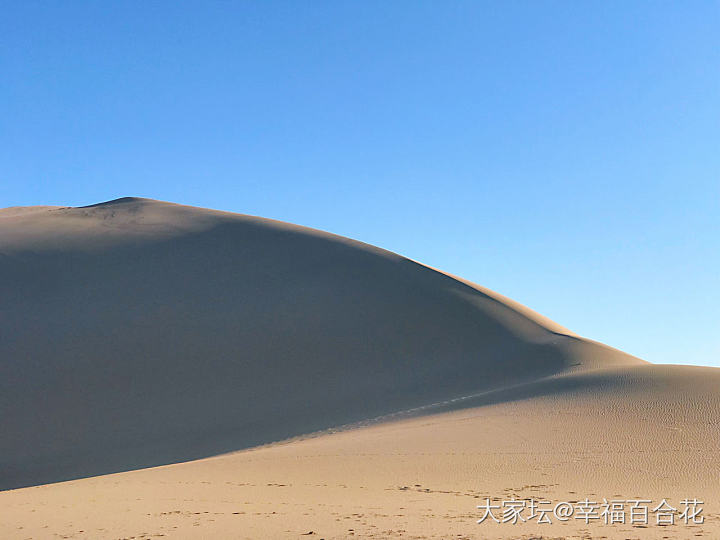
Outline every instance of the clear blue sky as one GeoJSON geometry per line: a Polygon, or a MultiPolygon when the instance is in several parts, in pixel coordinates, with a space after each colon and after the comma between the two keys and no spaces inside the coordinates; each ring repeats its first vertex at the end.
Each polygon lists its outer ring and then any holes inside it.
{"type": "Polygon", "coordinates": [[[656,362],[720,364],[720,4],[716,2],[313,2],[42,2],[4,2],[0,22],[0,207],[38,204],[81,205],[132,195],[264,216],[327,230],[384,247],[483,284],[523,303],[582,334],[656,362]]]}

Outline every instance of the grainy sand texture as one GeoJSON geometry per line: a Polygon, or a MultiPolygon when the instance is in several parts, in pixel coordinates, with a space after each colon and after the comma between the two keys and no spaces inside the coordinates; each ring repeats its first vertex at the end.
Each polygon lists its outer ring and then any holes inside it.
{"type": "Polygon", "coordinates": [[[327,538],[497,538],[720,539],[720,368],[655,365],[583,338],[497,293],[381,249],[323,232],[271,220],[144,199],[126,198],[87,207],[23,207],[0,211],[0,538],[327,538]],[[682,499],[702,499],[704,523],[658,525],[653,513],[647,523],[603,523],[602,519],[510,523],[478,522],[483,513],[477,506],[514,500],[580,503],[589,501],[646,499],[678,508],[682,499]]]}

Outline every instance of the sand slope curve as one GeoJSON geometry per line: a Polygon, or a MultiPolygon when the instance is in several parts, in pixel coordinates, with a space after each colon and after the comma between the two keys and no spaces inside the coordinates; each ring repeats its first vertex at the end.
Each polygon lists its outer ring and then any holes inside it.
{"type": "Polygon", "coordinates": [[[582,338],[504,297],[379,248],[323,232],[271,220],[144,199],[126,198],[87,207],[35,207],[0,211],[0,490],[182,461],[232,451],[471,394],[512,386],[567,372],[643,364],[641,360],[582,338]]]}

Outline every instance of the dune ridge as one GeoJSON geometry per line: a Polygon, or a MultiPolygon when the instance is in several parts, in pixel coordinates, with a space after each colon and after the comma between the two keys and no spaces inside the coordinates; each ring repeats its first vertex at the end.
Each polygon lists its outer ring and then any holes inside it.
{"type": "Polygon", "coordinates": [[[245,448],[476,393],[519,384],[572,370],[642,363],[639,359],[565,332],[564,328],[490,291],[379,248],[320,231],[265,219],[137,198],[125,198],[84,207],[38,207],[0,210],[0,281],[4,340],[0,341],[2,433],[0,441],[0,489],[5,489],[182,461],[245,448]]]}
{"type": "Polygon", "coordinates": [[[720,538],[717,480],[720,475],[720,368],[654,365],[580,336],[500,294],[383,249],[321,231],[261,218],[128,197],[84,207],[18,207],[0,210],[0,504],[4,509],[0,537],[7,538],[333,538],[655,539],[720,538]],[[567,522],[477,525],[477,504],[486,498],[576,501],[584,499],[668,498],[676,506],[684,496],[705,500],[704,522],[669,526],[567,522]]]}

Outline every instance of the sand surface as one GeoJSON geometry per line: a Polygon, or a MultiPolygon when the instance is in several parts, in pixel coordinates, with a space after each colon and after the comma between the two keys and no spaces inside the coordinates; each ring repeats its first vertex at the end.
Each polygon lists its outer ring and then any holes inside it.
{"type": "Polygon", "coordinates": [[[537,538],[720,538],[720,369],[682,366],[656,366],[579,336],[499,294],[389,252],[323,232],[264,219],[140,199],[124,199],[84,208],[44,207],[0,209],[0,481],[0,538],[537,538]],[[573,519],[549,524],[476,523],[486,497],[498,503],[516,497],[553,502],[612,499],[667,499],[676,508],[684,497],[704,500],[704,524],[649,525],[645,527],[573,519]]]}

